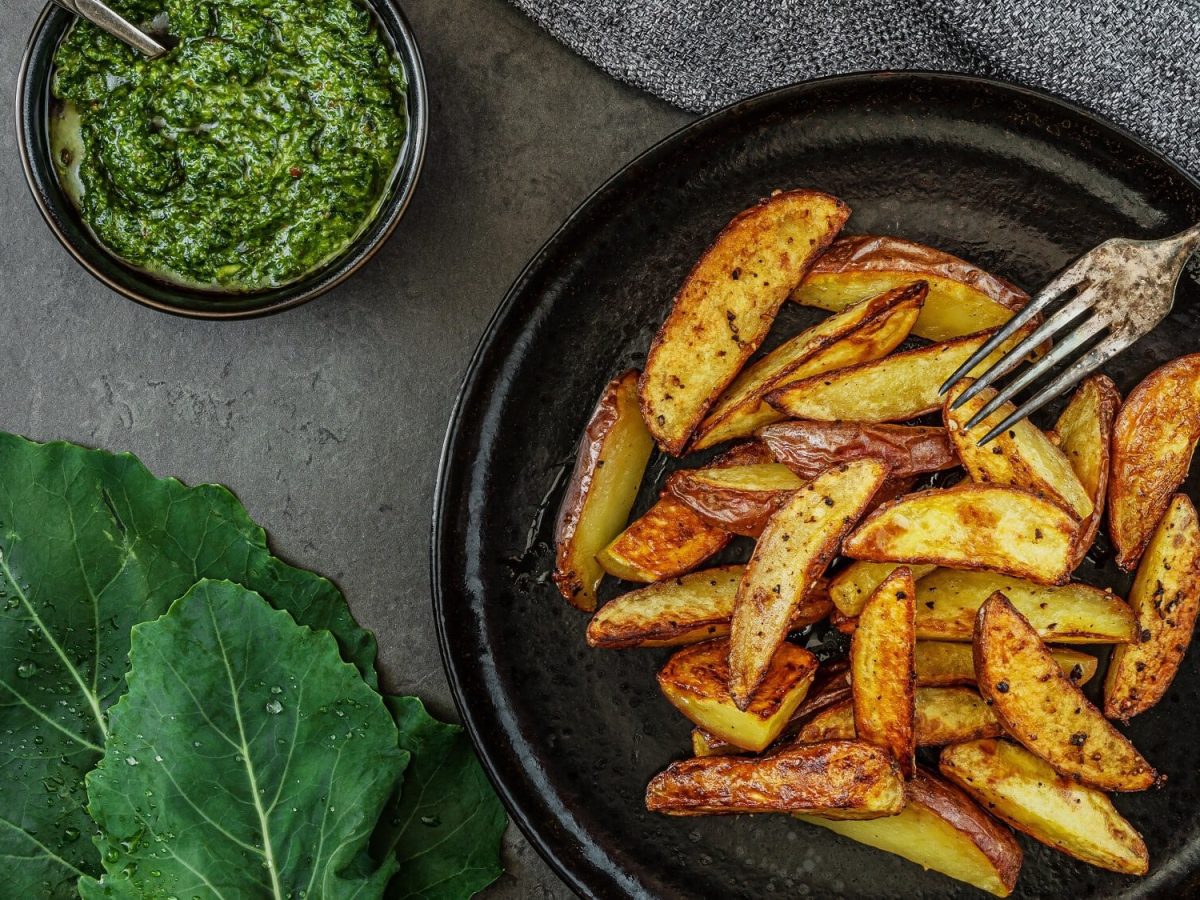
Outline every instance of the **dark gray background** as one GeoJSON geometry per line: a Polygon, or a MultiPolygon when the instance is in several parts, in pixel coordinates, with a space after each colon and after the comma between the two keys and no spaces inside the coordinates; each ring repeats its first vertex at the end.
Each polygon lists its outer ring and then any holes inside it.
{"type": "MultiPolygon", "coordinates": [[[[40,6],[33,0],[0,0],[0,55],[6,70],[0,132],[0,428],[41,440],[60,439],[135,453],[157,474],[226,484],[236,492],[282,557],[335,579],[360,622],[377,633],[386,690],[421,695],[439,716],[455,718],[436,644],[429,591],[428,541],[432,496],[440,445],[461,375],[491,313],[528,258],[589,192],[628,159],[691,117],[616,82],[565,49],[501,0],[402,0],[422,49],[431,95],[431,130],[424,173],[406,217],[380,254],[344,286],[304,307],[265,319],[229,324],[186,321],[144,309],[100,287],[63,251],[40,218],[19,168],[11,109],[21,50],[40,6]]],[[[506,839],[505,874],[489,898],[567,897],[569,893],[511,826],[506,839]]]]}

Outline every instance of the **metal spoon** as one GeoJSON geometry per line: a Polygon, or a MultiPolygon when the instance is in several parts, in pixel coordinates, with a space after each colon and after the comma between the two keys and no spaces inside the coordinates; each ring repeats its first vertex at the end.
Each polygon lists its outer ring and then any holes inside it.
{"type": "Polygon", "coordinates": [[[56,4],[90,22],[102,30],[115,37],[152,59],[167,53],[168,49],[99,0],[53,0],[56,4]]]}

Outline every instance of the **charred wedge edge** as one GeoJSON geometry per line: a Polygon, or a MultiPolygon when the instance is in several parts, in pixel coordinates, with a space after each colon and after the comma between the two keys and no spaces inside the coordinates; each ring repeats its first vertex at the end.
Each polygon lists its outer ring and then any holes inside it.
{"type": "Polygon", "coordinates": [[[1031,625],[1001,593],[995,593],[980,609],[976,625],[974,649],[978,688],[1008,732],[1017,741],[1058,771],[1104,791],[1137,791],[1152,787],[1158,779],[1157,773],[1128,740],[1110,724],[1057,665],[1031,625]]]}
{"type": "Polygon", "coordinates": [[[1186,478],[1200,433],[1200,354],[1190,354],[1173,360],[1150,373],[1128,396],[1119,410],[1113,430],[1108,506],[1109,534],[1116,548],[1118,565],[1127,570],[1134,569],[1176,489],[1186,478]]]}
{"type": "Polygon", "coordinates": [[[1106,795],[1054,770],[1049,764],[1016,744],[1001,740],[987,739],[947,747],[941,751],[939,766],[941,773],[1010,825],[1046,845],[1092,865],[1129,875],[1144,875],[1148,870],[1148,852],[1142,836],[1120,815],[1106,795]]]}
{"type": "Polygon", "coordinates": [[[947,430],[962,463],[974,482],[1012,486],[1059,503],[1079,521],[1089,517],[1094,508],[1092,499],[1081,483],[1064,452],[1028,419],[1016,423],[984,447],[978,443],[993,427],[1015,411],[1014,403],[1005,403],[972,429],[966,427],[968,421],[997,394],[995,390],[986,388],[956,409],[954,404],[966,389],[974,383],[972,379],[962,379],[947,393],[943,414],[947,430]]]}
{"type": "Polygon", "coordinates": [[[879,586],[864,606],[850,649],[852,698],[856,737],[889,751],[906,777],[911,777],[915,769],[915,732],[914,607],[915,585],[909,568],[899,567],[879,586]]]}
{"type": "Polygon", "coordinates": [[[1009,830],[986,813],[959,789],[920,769],[906,787],[907,803],[900,815],[864,822],[838,821],[815,815],[798,815],[803,822],[825,828],[854,841],[891,853],[1000,897],[1008,896],[1015,886],[1023,856],[1020,846],[1009,830]]]}
{"type": "Polygon", "coordinates": [[[718,738],[747,750],[761,752],[776,738],[807,694],[817,670],[817,660],[811,653],[793,644],[785,644],[778,648],[759,687],[745,708],[739,708],[729,695],[729,640],[718,639],[689,647],[675,653],[658,674],[658,683],[665,697],[691,721],[718,738]]]}
{"type": "Polygon", "coordinates": [[[961,569],[984,569],[1029,579],[1044,584],[1063,584],[1070,578],[1076,520],[1058,504],[1017,489],[993,485],[963,484],[950,488],[919,491],[879,507],[845,540],[844,555],[863,560],[934,564],[961,569]]]}
{"type": "Polygon", "coordinates": [[[889,353],[906,338],[920,312],[926,289],[923,282],[914,282],[866,299],[801,332],[742,371],[720,398],[697,430],[691,450],[702,450],[727,440],[750,435],[756,428],[779,420],[780,414],[764,402],[763,397],[779,384],[879,358],[889,353]]]}
{"type": "Polygon", "coordinates": [[[887,288],[919,277],[930,285],[925,307],[913,330],[914,334],[935,342],[1000,326],[1028,303],[1028,295],[1010,283],[946,252],[899,237],[863,235],[841,236],[818,259],[790,298],[795,302],[834,311],[887,288]]]}
{"type": "Polygon", "coordinates": [[[904,783],[894,761],[883,750],[864,743],[852,741],[831,741],[823,743],[791,746],[764,757],[716,756],[678,761],[653,778],[646,789],[647,810],[673,815],[701,815],[747,813],[784,813],[809,812],[837,818],[865,819],[898,814],[905,804],[904,783]]]}
{"type": "Polygon", "coordinates": [[[1142,556],[1129,600],[1137,620],[1137,641],[1115,647],[1105,682],[1104,711],[1107,717],[1125,721],[1159,703],[1171,684],[1191,643],[1200,604],[1200,528],[1193,503],[1184,494],[1175,494],[1142,556]]]}
{"type": "Polygon", "coordinates": [[[582,610],[591,611],[597,606],[596,589],[604,573],[595,556],[625,527],[654,444],[642,421],[637,402],[637,371],[628,371],[607,385],[587,425],[577,453],[575,466],[559,511],[555,534],[556,566],[552,578],[566,600],[582,610]]]}
{"type": "Polygon", "coordinates": [[[731,629],[730,692],[739,708],[746,709],[767,671],[776,650],[784,640],[798,603],[807,595],[835,553],[844,535],[852,528],[888,475],[885,463],[874,460],[863,460],[830,469],[796,492],[769,521],[753,552],[738,592],[731,629]]]}
{"type": "Polygon", "coordinates": [[[679,456],[706,413],[762,342],[787,296],[842,227],[851,212],[839,199],[816,191],[794,190],[775,194],[734,217],[688,274],[651,346],[639,386],[642,413],[653,437],[666,452],[679,456]]]}

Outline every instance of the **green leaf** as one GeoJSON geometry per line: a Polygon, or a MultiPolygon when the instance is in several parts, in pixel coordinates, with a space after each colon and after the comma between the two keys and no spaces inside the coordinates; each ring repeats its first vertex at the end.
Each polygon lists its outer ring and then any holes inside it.
{"type": "Polygon", "coordinates": [[[135,457],[88,450],[65,443],[38,444],[0,432],[0,881],[7,896],[50,898],[72,897],[79,874],[98,874],[100,860],[89,837],[95,830],[86,814],[83,778],[100,757],[107,727],[106,711],[124,691],[131,627],[156,618],[201,578],[224,578],[246,585],[308,627],[332,631],[346,660],[354,662],[369,685],[374,685],[375,638],[355,624],[339,591],[325,579],[287,565],[270,555],[265,535],[228,490],[211,484],[190,488],[173,479],[155,479],[135,457]]]}
{"type": "Polygon", "coordinates": [[[128,691],[112,711],[104,758],[87,778],[89,811],[102,831],[98,841],[105,871],[102,881],[82,878],[79,891],[85,899],[108,897],[341,898],[380,897],[397,864],[393,858],[366,876],[361,874],[372,833],[387,802],[398,785],[408,756],[397,747],[397,731],[382,700],[342,658],[332,636],[297,625],[289,613],[274,609],[258,595],[230,582],[203,581],[172,606],[163,618],[133,628],[128,691]]]}
{"type": "Polygon", "coordinates": [[[412,755],[399,800],[390,807],[374,845],[377,853],[386,852],[399,858],[400,869],[389,887],[388,899],[417,898],[421,900],[462,900],[492,883],[503,871],[500,860],[500,842],[507,823],[506,814],[460,726],[441,723],[429,716],[420,700],[414,697],[387,697],[399,731],[399,747],[412,755]]]}

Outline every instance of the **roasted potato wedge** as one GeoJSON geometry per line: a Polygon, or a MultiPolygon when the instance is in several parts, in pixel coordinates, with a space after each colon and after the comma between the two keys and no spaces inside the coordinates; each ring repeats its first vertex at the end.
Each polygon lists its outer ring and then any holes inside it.
{"type": "Polygon", "coordinates": [[[731,629],[730,692],[739,708],[746,709],[770,665],[773,655],[785,637],[796,607],[823,572],[847,532],[857,520],[887,476],[886,465],[876,460],[861,460],[830,469],[793,494],[787,503],[773,516],[758,541],[739,588],[731,629]]]}
{"type": "Polygon", "coordinates": [[[707,520],[733,533],[758,538],[769,519],[790,497],[792,493],[808,482],[778,462],[726,468],[713,468],[676,471],[668,478],[667,487],[676,496],[707,520]]]}
{"type": "Polygon", "coordinates": [[[795,302],[834,311],[893,286],[919,278],[929,282],[929,292],[924,309],[913,330],[914,334],[936,342],[1000,326],[1028,302],[1028,296],[1013,285],[945,252],[901,238],[863,235],[840,237],[819,257],[790,298],[795,302]]]}
{"type": "Polygon", "coordinates": [[[604,571],[623,580],[648,583],[676,577],[696,568],[727,545],[733,534],[705,519],[668,491],[664,491],[657,502],[644,514],[631,524],[597,555],[597,561],[604,571]]]}
{"type": "Polygon", "coordinates": [[[773,657],[762,682],[746,707],[738,708],[729,694],[729,641],[718,639],[682,649],[674,654],[658,675],[658,683],[663,693],[690,721],[716,736],[745,749],[760,753],[777,737],[809,690],[818,666],[816,658],[809,652],[792,644],[784,644],[773,657]]]}
{"type": "Polygon", "coordinates": [[[1105,375],[1093,375],[1082,383],[1060,416],[1050,436],[1064,453],[1093,505],[1092,511],[1080,524],[1075,540],[1074,567],[1078,567],[1094,543],[1104,511],[1110,470],[1110,450],[1113,426],[1121,401],[1120,395],[1114,383],[1105,375]]]}
{"type": "Polygon", "coordinates": [[[952,468],[960,464],[944,428],[848,422],[790,421],[767,426],[756,432],[778,463],[784,464],[802,478],[811,478],[833,465],[864,458],[877,458],[888,462],[892,478],[904,478],[952,468]]]}
{"type": "Polygon", "coordinates": [[[988,387],[954,410],[951,406],[972,383],[973,379],[962,379],[947,393],[943,414],[947,430],[962,463],[975,482],[1012,486],[1058,502],[1080,521],[1090,516],[1094,508],[1092,500],[1077,476],[1065,454],[1050,438],[1027,419],[1018,422],[983,447],[977,445],[980,439],[1015,410],[1014,403],[1005,403],[974,428],[968,429],[965,424],[998,392],[988,387]]]}
{"type": "Polygon", "coordinates": [[[1129,605],[1112,593],[1082,583],[1048,586],[992,572],[973,572],[939,568],[917,582],[916,631],[920,640],[972,641],[979,607],[995,592],[1002,592],[1030,623],[1043,640],[1066,644],[1127,643],[1135,638],[1135,618],[1129,605]]]}
{"type": "Polygon", "coordinates": [[[673,815],[790,812],[806,812],[846,819],[865,819],[898,814],[905,805],[904,783],[893,760],[881,749],[856,741],[832,741],[823,743],[790,746],[768,756],[756,758],[719,756],[678,761],[650,781],[646,794],[647,810],[673,815]]]}
{"type": "Polygon", "coordinates": [[[1008,896],[1014,888],[1022,862],[1022,849],[1007,828],[990,817],[962,791],[919,769],[917,774],[906,786],[907,805],[899,815],[862,822],[833,820],[814,815],[797,815],[802,821],[825,828],[852,840],[896,855],[1000,897],[1008,896]]]}
{"type": "Polygon", "coordinates": [[[595,557],[626,525],[654,443],[641,418],[637,398],[637,371],[629,371],[607,384],[587,425],[577,453],[575,466],[559,511],[555,535],[557,564],[552,578],[563,596],[576,607],[589,612],[596,608],[596,589],[604,573],[595,557]]]}
{"type": "Polygon", "coordinates": [[[1200,432],[1200,357],[1199,353],[1178,357],[1150,373],[1128,396],[1119,410],[1113,430],[1108,509],[1109,533],[1117,552],[1117,562],[1124,569],[1133,570],[1177,488],[1186,478],[1200,432]]]}
{"type": "MultiPolygon", "coordinates": [[[[939,746],[1003,734],[1003,728],[986,703],[975,690],[964,687],[928,687],[915,690],[914,737],[916,747],[939,746]]],[[[803,743],[835,739],[852,739],[858,736],[853,703],[846,701],[826,708],[810,718],[799,730],[796,741],[803,743]]]]}
{"type": "Polygon", "coordinates": [[[992,813],[1040,842],[1087,863],[1124,874],[1143,875],[1148,871],[1148,853],[1141,835],[1119,814],[1105,794],[1059,773],[1046,762],[1017,745],[1007,741],[988,739],[946,747],[941,753],[939,767],[943,775],[963,788],[992,813]]]}
{"type": "Polygon", "coordinates": [[[845,204],[826,194],[804,189],[777,193],[736,216],[717,237],[686,278],[650,348],[639,388],[642,411],[650,431],[664,451],[679,456],[707,411],[762,343],[784,301],[823,249],[832,241],[850,214],[845,204]]]}
{"type": "Polygon", "coordinates": [[[914,605],[915,587],[911,571],[905,567],[898,567],[875,591],[864,606],[850,649],[852,700],[856,737],[887,750],[895,758],[904,776],[910,778],[915,769],[914,694],[915,689],[914,654],[914,605]]]}
{"type": "Polygon", "coordinates": [[[961,569],[987,569],[1047,584],[1062,584],[1069,579],[1076,521],[1058,504],[1013,488],[992,485],[964,484],[946,489],[919,491],[877,508],[845,541],[843,554],[856,559],[934,564],[961,569]]]}
{"type": "Polygon", "coordinates": [[[780,420],[780,414],[763,401],[763,397],[779,385],[886,356],[906,338],[921,309],[926,289],[923,283],[915,282],[864,300],[801,332],[744,370],[727,389],[697,430],[692,449],[701,450],[726,440],[750,435],[756,428],[780,420]]]}
{"type": "MultiPolygon", "coordinates": [[[[936,640],[917,640],[914,651],[916,682],[919,687],[926,686],[974,685],[975,681],[973,653],[971,644],[936,640]]],[[[1062,670],[1078,685],[1086,684],[1095,674],[1098,663],[1097,658],[1090,654],[1065,648],[1052,648],[1051,654],[1062,670]]]]}
{"type": "MultiPolygon", "coordinates": [[[[902,422],[941,408],[940,385],[990,337],[991,331],[926,346],[797,381],[791,381],[767,394],[766,401],[782,413],[794,418],[825,421],[902,422]]],[[[1022,338],[1019,332],[981,363],[972,373],[985,371],[1010,346],[1022,338]]]]}
{"type": "MultiPolygon", "coordinates": [[[[844,616],[857,617],[869,597],[901,563],[855,561],[842,570],[830,580],[829,587],[830,597],[838,611],[844,616]]],[[[918,580],[937,569],[935,565],[918,565],[906,565],[911,571],[913,578],[918,580]]]]}
{"type": "Polygon", "coordinates": [[[1138,641],[1115,648],[1105,682],[1104,715],[1126,722],[1159,702],[1172,682],[1191,642],[1200,603],[1200,529],[1193,503],[1184,494],[1175,494],[1141,559],[1129,600],[1137,620],[1138,641]]]}
{"type": "Polygon", "coordinates": [[[1012,737],[1063,774],[1070,775],[1104,791],[1141,791],[1155,784],[1158,774],[1126,738],[1109,723],[1059,667],[1031,625],[1000,592],[995,594],[982,605],[976,622],[974,652],[978,689],[1012,737]]]}

